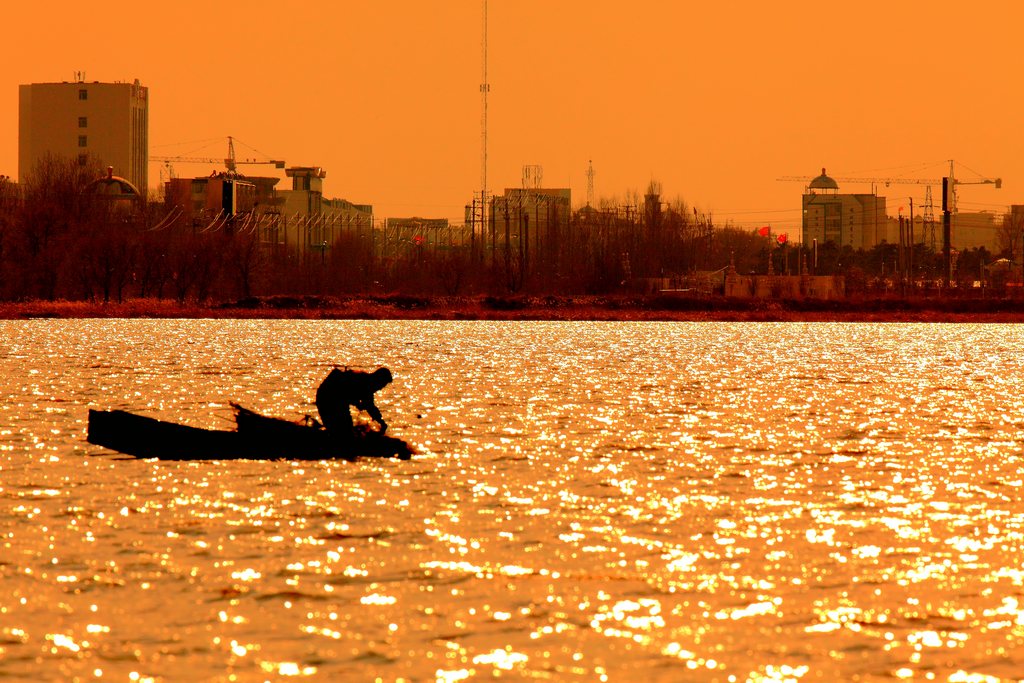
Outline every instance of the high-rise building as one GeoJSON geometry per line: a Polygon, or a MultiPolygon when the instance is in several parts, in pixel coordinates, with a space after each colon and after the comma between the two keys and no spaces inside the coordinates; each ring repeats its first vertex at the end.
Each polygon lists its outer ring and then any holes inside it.
{"type": "Polygon", "coordinates": [[[148,186],[148,89],[136,80],[132,83],[114,83],[86,82],[81,79],[75,82],[27,84],[19,86],[19,180],[23,181],[48,154],[67,158],[83,163],[90,159],[113,168],[113,173],[128,180],[145,196],[148,186]]]}
{"type": "Polygon", "coordinates": [[[822,168],[822,174],[811,181],[802,199],[802,242],[809,246],[815,239],[820,246],[830,241],[839,246],[850,246],[856,249],[868,249],[886,240],[886,198],[872,194],[840,194],[837,182],[826,174],[822,168]]]}

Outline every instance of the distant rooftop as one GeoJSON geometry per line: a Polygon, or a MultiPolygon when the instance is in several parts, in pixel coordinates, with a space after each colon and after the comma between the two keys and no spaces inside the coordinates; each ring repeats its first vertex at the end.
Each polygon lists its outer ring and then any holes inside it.
{"type": "Polygon", "coordinates": [[[813,179],[810,183],[809,188],[813,190],[838,190],[838,185],[836,181],[830,177],[826,175],[826,170],[823,166],[821,175],[813,179]]]}
{"type": "Polygon", "coordinates": [[[125,178],[114,175],[112,167],[108,167],[107,175],[92,181],[86,186],[86,191],[104,199],[130,199],[134,200],[141,199],[141,195],[136,187],[125,178]]]}

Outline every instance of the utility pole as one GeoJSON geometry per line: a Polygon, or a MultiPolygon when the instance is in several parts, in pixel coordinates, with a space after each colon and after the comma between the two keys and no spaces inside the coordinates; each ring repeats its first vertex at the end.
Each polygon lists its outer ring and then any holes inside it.
{"type": "Polygon", "coordinates": [[[923,217],[924,227],[928,234],[929,240],[929,246],[934,254],[937,245],[935,231],[934,208],[932,196],[932,188],[929,184],[926,188],[924,213],[923,217]]]}
{"type": "Polygon", "coordinates": [[[914,274],[913,264],[914,246],[915,242],[914,237],[914,210],[913,197],[909,198],[910,215],[909,230],[908,275],[911,288],[911,292],[913,292],[914,274]]]}
{"type": "Polygon", "coordinates": [[[943,177],[942,182],[943,239],[944,287],[949,289],[952,278],[951,222],[952,208],[952,199],[951,194],[953,190],[952,177],[943,177]]]}
{"type": "Polygon", "coordinates": [[[586,174],[587,180],[587,206],[592,208],[594,201],[594,169],[591,159],[588,163],[588,169],[586,174]]]}
{"type": "Polygon", "coordinates": [[[897,271],[901,295],[905,292],[903,287],[905,272],[905,260],[904,256],[905,234],[904,218],[901,212],[898,217],[899,225],[899,243],[897,255],[897,264],[896,273],[897,271]]]}
{"type": "Polygon", "coordinates": [[[472,201],[472,205],[466,205],[464,208],[469,220],[470,229],[469,233],[470,237],[470,249],[471,261],[475,266],[476,260],[476,240],[475,238],[476,226],[475,197],[472,201]]]}

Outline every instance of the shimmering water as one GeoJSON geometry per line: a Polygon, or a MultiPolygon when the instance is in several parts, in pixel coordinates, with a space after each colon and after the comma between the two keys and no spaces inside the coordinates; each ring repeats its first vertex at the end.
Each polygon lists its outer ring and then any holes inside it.
{"type": "Polygon", "coordinates": [[[0,678],[34,680],[472,680],[500,674],[515,680],[999,680],[1024,674],[1024,503],[1021,499],[1024,432],[1024,327],[978,325],[193,321],[0,321],[0,674],[0,678]],[[230,399],[282,417],[306,414],[317,383],[332,362],[391,367],[397,379],[378,399],[394,433],[418,445],[413,461],[166,463],[128,459],[84,443],[87,408],[127,408],[208,428],[228,425],[230,399]]]}

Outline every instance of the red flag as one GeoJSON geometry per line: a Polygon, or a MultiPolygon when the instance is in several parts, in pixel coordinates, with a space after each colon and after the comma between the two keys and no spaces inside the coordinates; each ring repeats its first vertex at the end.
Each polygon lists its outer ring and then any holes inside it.
{"type": "Polygon", "coordinates": [[[788,240],[788,235],[786,234],[780,234],[777,238],[777,242],[781,245],[785,244],[788,240]]]}
{"type": "Polygon", "coordinates": [[[770,233],[770,226],[764,226],[757,229],[757,231],[758,235],[763,236],[768,236],[770,233]]]}

